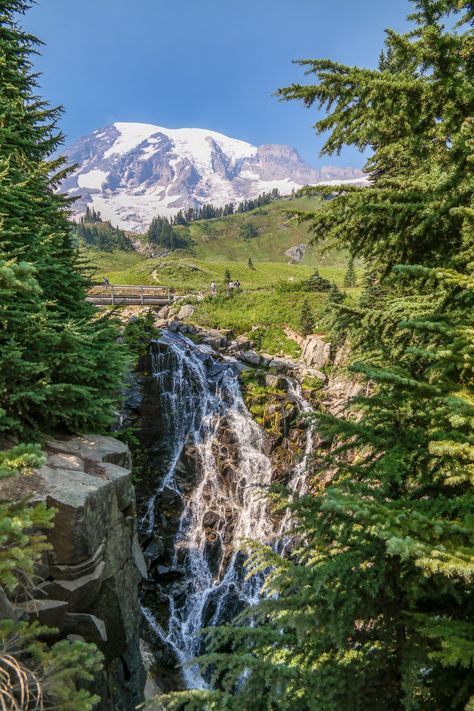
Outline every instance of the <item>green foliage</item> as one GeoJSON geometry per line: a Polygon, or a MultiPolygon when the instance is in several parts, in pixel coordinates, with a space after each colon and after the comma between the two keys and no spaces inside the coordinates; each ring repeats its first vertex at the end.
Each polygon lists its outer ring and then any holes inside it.
{"type": "Polygon", "coordinates": [[[357,284],[357,278],[354,266],[354,261],[352,257],[351,257],[348,263],[347,271],[344,276],[343,284],[345,288],[354,288],[357,284]]]}
{"type": "Polygon", "coordinates": [[[99,217],[90,222],[87,221],[87,217],[82,219],[79,223],[72,225],[73,236],[80,241],[80,243],[86,247],[109,252],[118,249],[126,251],[133,251],[133,246],[130,240],[122,230],[112,227],[111,222],[103,222],[99,217]]]}
{"type": "MultiPolygon", "coordinates": [[[[413,30],[403,36],[388,30],[386,50],[377,69],[366,70],[320,59],[302,62],[318,81],[312,86],[291,85],[280,96],[328,107],[330,113],[316,124],[320,132],[329,131],[324,153],[338,152],[345,143],[372,151],[367,166],[372,181],[367,188],[345,187],[335,199],[326,201],[317,213],[299,215],[319,240],[330,238],[367,264],[364,292],[358,305],[339,303],[334,316],[333,332],[352,340],[359,360],[350,369],[367,383],[371,396],[355,398],[350,416],[340,419],[318,412],[319,427],[329,447],[319,449],[309,493],[289,499],[286,491],[274,489],[275,512],[290,510],[294,524],[293,548],[286,558],[271,548],[253,544],[248,573],[265,575],[265,597],[228,626],[209,632],[207,652],[200,662],[211,678],[211,689],[172,695],[166,703],[168,709],[331,711],[387,708],[408,711],[473,708],[474,578],[474,357],[474,282],[473,278],[474,188],[472,177],[474,138],[472,71],[473,39],[470,27],[474,18],[472,3],[449,0],[414,0],[413,30]]],[[[334,192],[333,186],[318,191],[334,192]]]]}
{"type": "Polygon", "coordinates": [[[167,250],[173,250],[187,246],[187,242],[183,237],[183,235],[178,234],[167,218],[158,216],[152,220],[147,232],[147,239],[151,244],[160,246],[167,250]]]}
{"type": "Polygon", "coordinates": [[[240,234],[243,239],[250,240],[258,236],[259,232],[257,226],[251,221],[247,221],[242,223],[240,227],[240,234]]]}
{"type": "Polygon", "coordinates": [[[55,191],[66,172],[63,159],[51,157],[63,140],[56,126],[62,111],[50,107],[37,96],[36,76],[32,70],[30,58],[39,43],[16,24],[17,13],[26,12],[29,3],[11,1],[2,3],[0,30],[0,115],[0,297],[0,434],[33,432],[59,427],[70,430],[105,427],[111,420],[122,369],[120,350],[116,342],[116,330],[110,319],[95,319],[95,309],[84,300],[87,283],[72,238],[68,218],[69,200],[55,191]]]}
{"type": "Polygon", "coordinates": [[[224,273],[223,278],[224,283],[226,283],[230,282],[232,278],[229,269],[226,269],[224,273]]]}
{"type": "Polygon", "coordinates": [[[321,276],[318,269],[315,269],[313,273],[307,281],[307,288],[312,291],[322,292],[326,292],[330,290],[332,285],[330,281],[321,276]]]}
{"type": "Polygon", "coordinates": [[[127,322],[123,334],[124,340],[130,350],[132,355],[136,358],[147,353],[151,341],[159,337],[160,331],[154,326],[155,316],[153,311],[149,310],[145,315],[133,318],[127,322]]]}
{"type": "Polygon", "coordinates": [[[311,307],[307,299],[305,298],[301,306],[300,315],[300,330],[303,336],[306,336],[314,332],[314,327],[315,323],[311,307]]]}

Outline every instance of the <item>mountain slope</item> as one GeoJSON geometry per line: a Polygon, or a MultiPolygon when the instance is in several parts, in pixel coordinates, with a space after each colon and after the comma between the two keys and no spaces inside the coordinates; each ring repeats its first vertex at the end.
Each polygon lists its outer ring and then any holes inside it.
{"type": "Polygon", "coordinates": [[[180,209],[210,203],[218,206],[256,196],[275,187],[284,195],[304,185],[333,180],[359,180],[363,177],[361,171],[356,169],[327,168],[317,171],[308,166],[294,149],[285,145],[265,145],[258,147],[213,131],[202,129],[169,129],[144,123],[116,123],[82,138],[65,150],[69,161],[80,166],[63,184],[62,189],[78,199],[74,207],[75,213],[82,214],[87,206],[94,208],[114,225],[132,231],[143,231],[155,215],[172,216],[180,209]]]}

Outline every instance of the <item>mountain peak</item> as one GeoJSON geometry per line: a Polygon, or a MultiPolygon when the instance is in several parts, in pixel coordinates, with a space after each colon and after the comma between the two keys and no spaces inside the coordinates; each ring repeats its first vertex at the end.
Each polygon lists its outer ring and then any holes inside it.
{"type": "Polygon", "coordinates": [[[326,168],[318,172],[306,164],[295,149],[285,145],[263,145],[259,147],[211,130],[196,128],[171,129],[145,123],[117,122],[81,138],[65,150],[68,159],[80,167],[64,181],[62,188],[71,196],[78,197],[73,209],[80,216],[88,205],[117,226],[130,231],[144,231],[155,215],[172,216],[180,209],[210,203],[220,207],[229,202],[236,203],[276,188],[284,195],[304,185],[334,179],[360,179],[364,176],[358,169],[326,168]]]}

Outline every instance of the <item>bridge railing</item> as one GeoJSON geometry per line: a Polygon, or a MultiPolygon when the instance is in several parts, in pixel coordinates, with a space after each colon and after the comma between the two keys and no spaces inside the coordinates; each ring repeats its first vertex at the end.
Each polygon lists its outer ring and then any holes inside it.
{"type": "Polygon", "coordinates": [[[170,287],[137,285],[96,284],[88,289],[87,296],[88,300],[109,300],[112,305],[129,300],[138,300],[142,305],[157,300],[162,301],[166,301],[171,304],[173,300],[173,293],[170,287]]]}

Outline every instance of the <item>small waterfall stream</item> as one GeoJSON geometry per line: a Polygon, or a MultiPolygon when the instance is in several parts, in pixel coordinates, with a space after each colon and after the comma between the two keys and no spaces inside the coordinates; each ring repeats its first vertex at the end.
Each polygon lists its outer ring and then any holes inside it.
{"type": "MultiPolygon", "coordinates": [[[[156,528],[161,504],[164,499],[180,501],[182,511],[177,521],[172,559],[164,570],[164,589],[167,600],[168,622],[165,630],[152,609],[144,603],[143,614],[154,634],[173,652],[182,669],[184,684],[187,688],[205,688],[206,682],[190,661],[203,651],[199,632],[202,628],[226,622],[246,606],[257,601],[261,582],[256,578],[245,582],[243,567],[244,554],[238,550],[239,543],[246,538],[264,542],[271,540],[276,533],[283,538],[288,519],[279,522],[278,531],[268,509],[265,492],[272,480],[272,463],[266,452],[263,431],[248,412],[240,390],[238,362],[230,358],[218,360],[209,348],[196,345],[182,335],[167,333],[152,347],[153,376],[156,380],[161,416],[161,440],[167,444],[163,456],[163,476],[148,501],[141,522],[142,534],[150,537],[156,528]],[[188,467],[181,464],[188,459],[188,467]]],[[[304,456],[291,473],[290,486],[297,493],[304,490],[313,431],[307,428],[304,456]]],[[[291,397],[297,402],[300,412],[307,412],[310,408],[302,396],[299,386],[289,383],[291,397]]]]}

